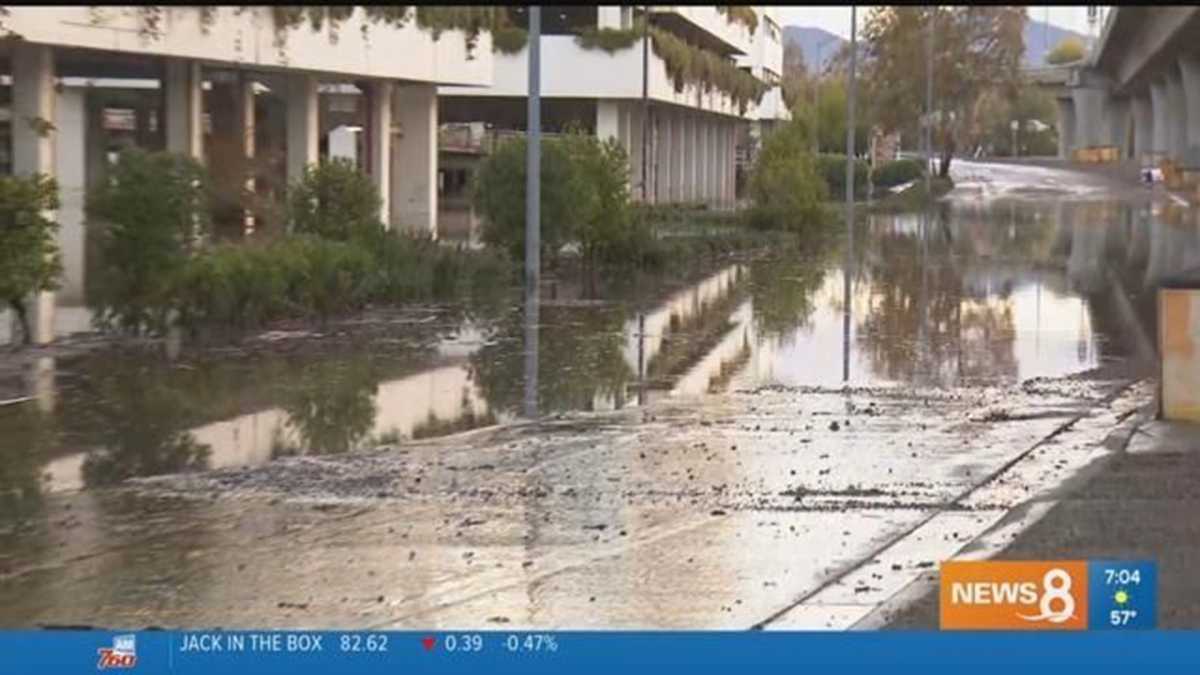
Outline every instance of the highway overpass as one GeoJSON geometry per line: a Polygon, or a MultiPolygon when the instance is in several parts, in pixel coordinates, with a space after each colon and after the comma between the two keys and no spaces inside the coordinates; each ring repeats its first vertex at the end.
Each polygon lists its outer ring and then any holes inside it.
{"type": "Polygon", "coordinates": [[[1059,97],[1060,155],[1082,148],[1116,147],[1120,159],[1149,165],[1168,160],[1183,168],[1200,169],[1200,6],[1115,6],[1110,13],[1098,42],[1086,61],[1070,67],[1064,90],[1059,97]]]}

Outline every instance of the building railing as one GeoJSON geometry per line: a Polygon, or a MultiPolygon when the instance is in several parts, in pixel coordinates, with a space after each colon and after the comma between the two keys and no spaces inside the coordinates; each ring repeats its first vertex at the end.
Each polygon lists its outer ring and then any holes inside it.
{"type": "MultiPolygon", "coordinates": [[[[491,129],[481,128],[480,124],[445,124],[439,130],[439,151],[467,154],[489,155],[500,145],[508,140],[525,137],[525,132],[521,130],[491,129]]],[[[551,132],[542,132],[542,139],[553,139],[563,135],[551,132]]]]}

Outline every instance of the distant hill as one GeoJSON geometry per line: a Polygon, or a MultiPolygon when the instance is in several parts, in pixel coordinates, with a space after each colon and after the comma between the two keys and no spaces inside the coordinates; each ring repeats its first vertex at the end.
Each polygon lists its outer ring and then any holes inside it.
{"type": "Polygon", "coordinates": [[[820,47],[821,65],[826,64],[847,40],[820,28],[804,26],[784,26],[784,41],[798,43],[801,47],[804,58],[804,62],[809,71],[812,71],[817,64],[817,57],[818,47],[820,47]]]}
{"type": "MultiPolygon", "coordinates": [[[[847,40],[821,28],[805,26],[785,26],[784,31],[785,42],[795,42],[800,45],[804,56],[805,63],[811,71],[817,62],[817,49],[820,44],[821,66],[825,65],[847,40]]],[[[1086,42],[1085,36],[1076,32],[1030,18],[1027,22],[1024,31],[1024,37],[1026,50],[1024,59],[1027,66],[1045,66],[1045,55],[1066,37],[1074,37],[1086,42]]]]}

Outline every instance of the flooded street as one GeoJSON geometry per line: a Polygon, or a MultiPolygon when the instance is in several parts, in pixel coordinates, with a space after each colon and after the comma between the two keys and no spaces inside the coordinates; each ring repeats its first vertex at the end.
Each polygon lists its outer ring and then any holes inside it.
{"type": "Polygon", "coordinates": [[[1064,170],[957,162],[955,191],[928,213],[870,214],[859,224],[847,298],[843,244],[739,257],[714,267],[608,284],[594,300],[565,279],[543,288],[537,358],[539,423],[520,419],[525,365],[522,313],[514,303],[370,314],[317,335],[282,332],[171,361],[121,349],[36,359],[1,383],[0,426],[0,626],[473,628],[843,628],[856,623],[921,572],[989,536],[995,546],[1039,514],[1038,498],[1077,474],[1103,452],[1112,433],[1153,400],[1154,288],[1159,279],[1200,263],[1200,222],[1169,197],[1064,170]]]}

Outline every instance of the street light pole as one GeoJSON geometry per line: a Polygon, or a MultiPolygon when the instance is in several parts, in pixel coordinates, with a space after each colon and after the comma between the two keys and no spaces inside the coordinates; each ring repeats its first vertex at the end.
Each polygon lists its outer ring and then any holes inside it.
{"type": "Polygon", "coordinates": [[[648,30],[650,17],[648,6],[643,6],[642,63],[642,105],[641,128],[641,197],[643,203],[648,203],[648,161],[649,153],[648,148],[649,110],[648,87],[648,64],[649,42],[648,30]]]}
{"type": "Polygon", "coordinates": [[[931,198],[931,182],[933,146],[932,136],[933,112],[933,41],[934,21],[936,17],[937,6],[933,6],[930,11],[927,30],[926,51],[926,98],[925,107],[926,115],[924,135],[925,139],[925,161],[926,165],[925,178],[926,197],[931,198]]]}
{"type": "Polygon", "coordinates": [[[530,6],[529,11],[528,54],[527,158],[525,241],[525,358],[524,411],[526,418],[536,418],[538,410],[538,341],[540,262],[540,176],[541,154],[540,71],[541,6],[530,6]]]}
{"type": "Polygon", "coordinates": [[[846,193],[845,191],[846,206],[847,248],[844,268],[843,295],[843,382],[849,382],[849,358],[852,269],[854,257],[854,237],[855,211],[854,206],[855,128],[856,80],[856,57],[857,53],[856,36],[856,6],[851,5],[850,51],[847,81],[846,193]]]}

